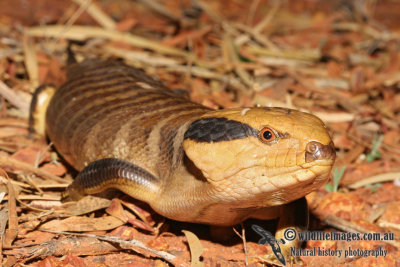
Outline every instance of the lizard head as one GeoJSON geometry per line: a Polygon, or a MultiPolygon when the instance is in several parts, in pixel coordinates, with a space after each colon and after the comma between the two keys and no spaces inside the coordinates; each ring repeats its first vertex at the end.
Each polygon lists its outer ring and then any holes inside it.
{"type": "Polygon", "coordinates": [[[305,195],[321,186],[327,180],[335,158],[335,150],[332,141],[324,124],[320,119],[313,115],[295,110],[280,108],[242,108],[238,109],[210,111],[190,124],[184,135],[183,148],[187,156],[202,173],[212,187],[216,195],[223,200],[240,202],[244,205],[255,202],[264,206],[280,205],[292,201],[305,195]]]}

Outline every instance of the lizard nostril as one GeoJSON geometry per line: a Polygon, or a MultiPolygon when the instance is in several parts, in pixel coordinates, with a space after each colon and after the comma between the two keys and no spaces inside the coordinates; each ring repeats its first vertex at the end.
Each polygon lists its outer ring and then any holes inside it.
{"type": "Polygon", "coordinates": [[[310,153],[313,153],[318,152],[319,148],[319,146],[317,142],[312,142],[308,144],[306,148],[306,151],[310,153]]]}
{"type": "Polygon", "coordinates": [[[334,142],[330,142],[328,145],[324,145],[319,142],[315,141],[312,141],[307,144],[306,149],[305,158],[306,162],[311,162],[316,160],[327,159],[332,159],[334,160],[336,155],[335,150],[333,143],[334,142]]]}

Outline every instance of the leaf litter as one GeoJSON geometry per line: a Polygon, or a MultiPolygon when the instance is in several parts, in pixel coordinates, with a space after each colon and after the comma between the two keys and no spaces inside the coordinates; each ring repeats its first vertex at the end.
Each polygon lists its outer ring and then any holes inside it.
{"type": "Polygon", "coordinates": [[[336,169],[346,171],[307,197],[312,215],[311,230],[369,233],[394,233],[394,241],[307,241],[306,248],[321,247],[325,249],[386,249],[387,257],[301,257],[305,266],[338,265],[380,265],[393,266],[400,261],[399,243],[400,227],[399,195],[400,149],[400,94],[399,3],[392,1],[289,1],[285,2],[260,0],[246,1],[152,1],[60,0],[56,5],[47,0],[18,1],[2,0],[0,4],[0,190],[0,245],[2,266],[113,266],[166,266],[170,265],[195,266],[263,266],[268,263],[262,257],[272,249],[258,244],[246,222],[247,236],[225,243],[213,241],[206,226],[170,221],[154,213],[147,205],[117,194],[114,199],[87,197],[76,203],[60,203],[61,193],[77,174],[56,157],[54,147],[48,145],[45,138],[28,133],[27,119],[31,95],[38,84],[62,84],[65,80],[66,48],[69,40],[79,43],[73,48],[79,60],[87,57],[120,58],[164,82],[169,88],[186,91],[191,100],[213,108],[224,108],[246,106],[278,106],[294,108],[313,113],[325,121],[334,141],[337,151],[336,169]]]}

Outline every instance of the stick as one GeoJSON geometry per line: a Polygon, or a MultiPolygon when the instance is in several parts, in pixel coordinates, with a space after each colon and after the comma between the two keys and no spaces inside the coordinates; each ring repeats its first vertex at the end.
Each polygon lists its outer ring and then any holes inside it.
{"type": "Polygon", "coordinates": [[[196,59],[195,55],[176,48],[174,48],[159,44],[158,42],[150,40],[128,33],[123,33],[111,30],[107,30],[99,27],[83,26],[72,26],[66,30],[64,26],[57,25],[53,26],[41,26],[28,28],[27,33],[32,36],[45,37],[58,37],[62,33],[61,37],[68,39],[82,41],[89,38],[103,38],[109,40],[124,42],[133,46],[141,48],[148,49],[164,54],[179,56],[189,59],[195,60],[196,59]]]}
{"type": "Polygon", "coordinates": [[[28,114],[29,110],[29,105],[28,103],[24,101],[10,88],[4,83],[1,80],[0,83],[0,95],[2,96],[9,102],[25,113],[28,114]]]}
{"type": "Polygon", "coordinates": [[[39,84],[39,78],[38,63],[34,43],[33,45],[32,38],[31,38],[25,33],[24,32],[23,39],[23,43],[24,61],[27,73],[31,82],[32,88],[36,88],[39,84]]]}
{"type": "Polygon", "coordinates": [[[352,189],[356,189],[366,185],[373,184],[381,182],[393,181],[397,179],[400,179],[400,172],[389,172],[391,173],[386,173],[372,176],[354,183],[347,186],[352,189]]]}
{"type": "Polygon", "coordinates": [[[8,204],[8,228],[5,233],[4,247],[5,246],[11,246],[11,245],[17,236],[18,234],[18,218],[16,208],[16,198],[14,188],[11,183],[11,179],[9,178],[7,173],[2,169],[0,169],[0,174],[5,177],[6,177],[7,181],[8,197],[9,197],[8,204]]]}
{"type": "MultiPolygon", "coordinates": [[[[335,228],[346,232],[357,233],[371,233],[371,231],[360,226],[354,224],[348,221],[342,219],[334,215],[330,214],[322,221],[325,223],[335,228]]],[[[400,248],[400,243],[396,241],[392,240],[380,240],[383,242],[391,245],[397,248],[400,248]]]]}
{"type": "Polygon", "coordinates": [[[237,230],[234,227],[232,228],[236,235],[237,235],[242,239],[243,243],[244,252],[245,256],[245,265],[248,266],[248,262],[247,249],[247,244],[245,234],[245,229],[243,223],[241,223],[242,233],[243,234],[239,234],[237,230]]]}
{"type": "Polygon", "coordinates": [[[103,27],[106,29],[113,30],[116,28],[116,24],[114,20],[100,8],[95,4],[89,0],[72,0],[72,1],[81,6],[86,7],[83,9],[86,9],[87,13],[98,23],[103,27]],[[90,4],[87,6],[88,1],[90,4]]]}
{"type": "Polygon", "coordinates": [[[152,0],[137,0],[141,3],[152,10],[169,19],[175,22],[180,22],[181,20],[182,19],[178,16],[177,16],[171,12],[163,6],[157,2],[152,0]]]}
{"type": "Polygon", "coordinates": [[[35,173],[35,174],[44,178],[48,179],[62,183],[66,183],[66,180],[59,177],[48,172],[35,167],[31,165],[12,158],[10,157],[0,156],[0,166],[6,166],[22,170],[26,172],[30,172],[35,173]]]}
{"type": "Polygon", "coordinates": [[[169,262],[175,266],[177,265],[184,266],[180,259],[179,259],[175,256],[169,253],[162,251],[158,251],[154,249],[148,247],[140,241],[132,239],[133,240],[126,241],[119,238],[120,237],[101,235],[83,234],[66,232],[60,231],[55,231],[40,229],[40,231],[48,232],[50,233],[70,235],[88,237],[92,237],[101,240],[120,244],[122,248],[124,248],[132,246],[137,247],[154,254],[163,259],[164,259],[169,262]]]}

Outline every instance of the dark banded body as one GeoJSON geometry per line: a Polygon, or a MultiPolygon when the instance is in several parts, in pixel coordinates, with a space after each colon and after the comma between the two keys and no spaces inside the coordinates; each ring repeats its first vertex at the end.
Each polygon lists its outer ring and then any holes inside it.
{"type": "Polygon", "coordinates": [[[57,90],[47,110],[47,133],[57,148],[67,160],[79,171],[91,162],[102,158],[111,157],[122,159],[140,165],[157,177],[162,173],[169,172],[169,169],[181,155],[179,149],[174,149],[174,140],[180,128],[208,110],[204,107],[188,101],[180,97],[140,71],[114,61],[87,61],[70,71],[67,83],[57,90]],[[155,156],[158,160],[154,161],[155,156]]]}

